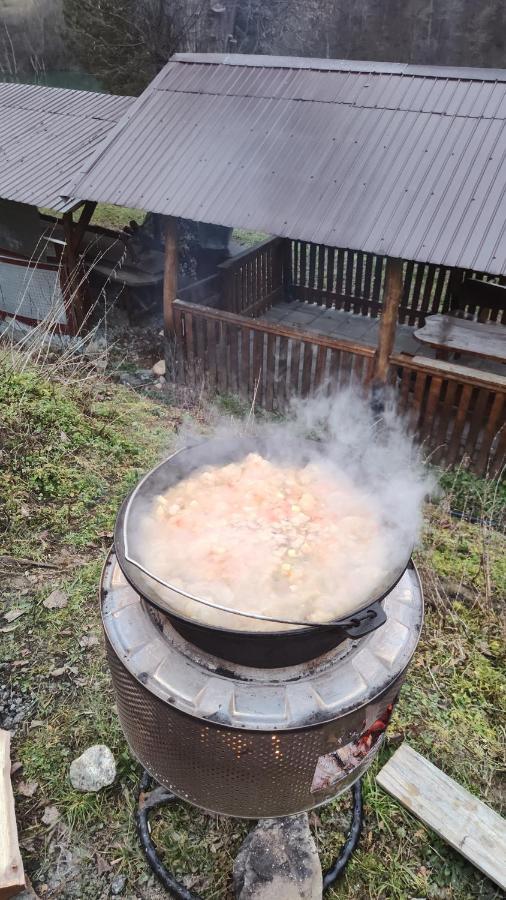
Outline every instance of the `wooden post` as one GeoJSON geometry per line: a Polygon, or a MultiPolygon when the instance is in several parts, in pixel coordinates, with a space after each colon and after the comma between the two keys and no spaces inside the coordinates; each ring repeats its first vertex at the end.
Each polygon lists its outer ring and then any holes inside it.
{"type": "Polygon", "coordinates": [[[173,302],[177,297],[178,263],[177,222],[175,218],[169,217],[167,221],[165,233],[165,250],[164,273],[163,298],[163,307],[165,331],[166,339],[174,334],[173,302]]]}
{"type": "Polygon", "coordinates": [[[11,898],[20,892],[25,886],[23,865],[19,849],[17,831],[13,793],[10,778],[10,732],[1,730],[0,735],[0,898],[11,898]]]}
{"type": "Polygon", "coordinates": [[[77,333],[85,320],[86,294],[85,285],[81,283],[83,273],[79,264],[79,254],[85,232],[90,222],[96,207],[96,203],[86,201],[78,221],[74,223],[72,212],[64,213],[62,219],[63,230],[66,244],[63,252],[62,265],[62,287],[66,309],[71,318],[73,332],[77,333]]]}
{"type": "Polygon", "coordinates": [[[403,265],[401,260],[396,258],[387,258],[382,308],[379,329],[378,344],[375,359],[373,378],[375,382],[386,383],[388,376],[390,357],[394,348],[399,306],[401,301],[403,290],[403,265]]]}

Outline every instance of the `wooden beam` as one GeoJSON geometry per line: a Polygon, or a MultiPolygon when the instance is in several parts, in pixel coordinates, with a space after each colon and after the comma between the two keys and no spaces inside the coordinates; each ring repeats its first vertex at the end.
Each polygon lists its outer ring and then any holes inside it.
{"type": "Polygon", "coordinates": [[[96,209],[97,203],[86,201],[78,221],[77,221],[73,227],[74,254],[77,256],[80,250],[81,244],[86,230],[96,209]]]}
{"type": "Polygon", "coordinates": [[[399,308],[403,290],[403,267],[402,260],[388,257],[386,264],[386,269],[382,308],[380,320],[378,342],[373,376],[375,381],[383,384],[387,381],[391,355],[394,347],[399,308]]]}
{"type": "Polygon", "coordinates": [[[25,883],[22,859],[19,850],[13,793],[10,778],[10,731],[0,730],[0,896],[1,900],[7,900],[17,894],[24,889],[25,883]]]}
{"type": "Polygon", "coordinates": [[[173,302],[176,300],[177,293],[178,271],[178,251],[177,228],[177,220],[173,217],[169,217],[166,224],[165,237],[164,275],[163,294],[163,308],[165,331],[166,337],[171,336],[174,332],[173,302]]]}
{"type": "Polygon", "coordinates": [[[506,820],[500,816],[409,746],[405,742],[393,755],[377,776],[378,783],[481,871],[502,888],[506,890],[506,820]]]}

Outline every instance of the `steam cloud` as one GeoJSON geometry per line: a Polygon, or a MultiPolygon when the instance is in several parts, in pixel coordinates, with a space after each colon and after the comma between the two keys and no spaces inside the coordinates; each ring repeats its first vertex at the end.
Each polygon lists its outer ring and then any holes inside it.
{"type": "MultiPolygon", "coordinates": [[[[355,390],[343,390],[333,395],[323,390],[316,398],[294,401],[286,419],[273,422],[250,417],[248,421],[216,421],[203,443],[202,435],[186,432],[179,435],[179,447],[201,445],[192,451],[192,466],[178,476],[194,475],[199,468],[224,465],[257,447],[259,453],[280,465],[298,468],[314,462],[335,481],[348,482],[361,491],[381,525],[382,575],[375,593],[371,596],[366,552],[362,561],[355,558],[353,573],[332,566],[321,583],[336,599],[335,615],[324,620],[345,614],[384,593],[403,569],[419,536],[422,520],[422,505],[433,484],[403,421],[395,412],[393,398],[389,399],[381,416],[376,415],[365,398],[355,390]]],[[[149,568],[171,584],[175,574],[198,572],[192,561],[192,541],[186,541],[177,549],[164,546],[163,537],[152,518],[154,495],[140,497],[131,526],[131,535],[136,553],[149,568]]],[[[210,584],[205,599],[249,612],[258,611],[265,561],[258,555],[251,560],[252,569],[245,578],[240,598],[231,596],[230,589],[219,583],[210,584]]],[[[214,611],[158,587],[158,594],[185,615],[231,628],[252,628],[253,620],[214,611]]],[[[377,568],[377,547],[371,549],[371,565],[377,568]]],[[[168,482],[156,485],[156,494],[171,486],[168,482]]],[[[184,467],[184,450],[178,458],[184,467]]],[[[202,591],[192,591],[198,596],[205,596],[202,591]]],[[[220,524],[217,516],[215,527],[219,531],[220,524]]],[[[195,556],[198,542],[193,542],[195,556]]]]}

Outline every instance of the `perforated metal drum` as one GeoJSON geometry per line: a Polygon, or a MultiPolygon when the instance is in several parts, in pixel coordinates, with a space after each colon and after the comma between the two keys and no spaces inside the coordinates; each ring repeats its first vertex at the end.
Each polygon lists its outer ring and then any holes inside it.
{"type": "Polygon", "coordinates": [[[103,624],[121,724],[132,752],[156,780],[183,799],[207,811],[248,818],[289,815],[313,808],[338,796],[363,774],[378,752],[410,660],[417,645],[423,618],[423,600],[417,572],[411,565],[383,603],[388,622],[381,628],[358,641],[349,641],[311,662],[285,668],[259,669],[236,665],[209,655],[184,640],[164,616],[149,605],[130,587],[111,553],[103,573],[101,595],[103,624]]]}

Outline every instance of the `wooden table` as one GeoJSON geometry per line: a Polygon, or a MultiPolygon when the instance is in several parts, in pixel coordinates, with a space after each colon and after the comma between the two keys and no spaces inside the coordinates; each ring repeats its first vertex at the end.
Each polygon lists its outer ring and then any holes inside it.
{"type": "Polygon", "coordinates": [[[424,327],[415,330],[414,335],[420,341],[436,348],[440,352],[446,352],[465,353],[497,361],[502,363],[506,363],[506,326],[495,322],[481,323],[446,315],[438,314],[427,317],[424,327]]]}

